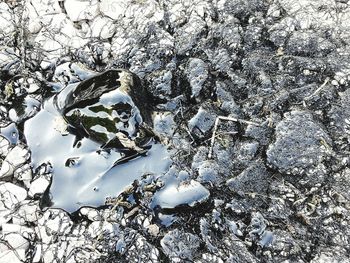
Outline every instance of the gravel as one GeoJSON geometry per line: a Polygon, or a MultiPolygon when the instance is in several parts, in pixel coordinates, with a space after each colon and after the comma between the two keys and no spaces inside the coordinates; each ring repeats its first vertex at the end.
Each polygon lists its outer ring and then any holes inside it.
{"type": "MultiPolygon", "coordinates": [[[[350,121],[350,61],[349,34],[350,8],[348,0],[322,0],[316,1],[268,0],[166,0],[99,0],[13,0],[0,2],[0,262],[219,262],[349,262],[350,232],[349,159],[350,121]],[[57,138],[72,145],[75,136],[60,111],[49,107],[51,98],[61,93],[59,103],[66,105],[69,99],[66,92],[80,83],[93,78],[97,74],[116,68],[132,71],[136,85],[140,90],[134,112],[145,117],[144,127],[133,135],[119,134],[118,138],[131,145],[153,146],[142,156],[123,164],[117,164],[115,169],[79,202],[78,192],[101,175],[95,169],[108,160],[114,162],[121,149],[101,149],[101,145],[85,135],[81,148],[51,144],[57,138]],[[86,163],[76,155],[92,143],[97,157],[86,163]],[[145,166],[161,165],[166,158],[166,169],[145,172],[145,166]],[[44,113],[58,117],[46,122],[36,122],[44,113]],[[101,197],[93,203],[86,201],[97,195],[101,197]],[[38,148],[46,150],[38,160],[38,148]],[[64,206],[57,201],[57,195],[64,201],[64,206]],[[150,142],[141,139],[152,137],[150,142]]],[[[86,97],[81,103],[90,103],[86,97]]]]}

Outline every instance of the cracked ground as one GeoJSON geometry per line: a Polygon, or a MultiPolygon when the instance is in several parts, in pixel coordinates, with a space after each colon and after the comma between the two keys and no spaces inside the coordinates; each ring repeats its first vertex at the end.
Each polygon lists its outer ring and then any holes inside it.
{"type": "MultiPolygon", "coordinates": [[[[0,0],[0,263],[34,262],[38,263],[65,262],[299,262],[325,263],[350,262],[350,40],[350,2],[345,0],[28,0],[0,0]],[[157,142],[147,155],[123,164],[134,172],[141,161],[160,163],[169,158],[170,165],[158,170],[141,173],[130,179],[128,172],[113,182],[119,190],[101,200],[81,204],[73,198],[75,192],[82,192],[81,178],[87,178],[75,156],[69,160],[67,169],[77,169],[77,178],[60,177],[52,157],[60,151],[49,144],[51,140],[48,122],[28,127],[48,110],[48,102],[73,87],[92,80],[95,89],[102,86],[93,77],[110,69],[116,69],[132,73],[139,82],[142,92],[133,92],[132,97],[135,104],[128,116],[135,116],[139,113],[157,142]],[[36,144],[48,146],[47,154],[39,161],[35,158],[36,144]],[[65,190],[67,199],[63,205],[55,205],[55,193],[65,190]],[[150,159],[153,153],[158,161],[150,159]]],[[[53,120],[59,138],[70,138],[62,117],[53,120]]],[[[136,150],[138,141],[124,134],[118,137],[136,150]]],[[[103,130],[107,126],[97,122],[94,129],[103,130]]],[[[111,151],[102,151],[101,160],[111,155],[111,151]]],[[[106,189],[100,186],[93,189],[101,194],[106,189]]],[[[77,94],[85,104],[90,99],[77,94]]],[[[100,167],[99,159],[91,166],[100,167]]],[[[93,169],[88,175],[94,177],[93,169]]]]}

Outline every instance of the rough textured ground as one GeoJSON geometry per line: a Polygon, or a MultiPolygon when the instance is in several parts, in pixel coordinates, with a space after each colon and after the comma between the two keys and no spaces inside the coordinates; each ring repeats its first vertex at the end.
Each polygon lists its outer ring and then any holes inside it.
{"type": "Polygon", "coordinates": [[[350,262],[350,158],[350,29],[350,4],[348,0],[180,0],[9,0],[0,2],[0,218],[0,262],[313,262],[350,262]],[[52,168],[47,164],[32,172],[30,165],[30,153],[23,135],[23,123],[38,111],[43,101],[69,83],[80,81],[78,72],[81,68],[97,72],[112,68],[125,68],[137,74],[153,98],[144,98],[154,112],[154,129],[171,152],[173,164],[168,173],[159,177],[146,174],[119,197],[111,198],[105,206],[98,208],[84,207],[72,215],[60,209],[47,208],[52,168]],[[195,203],[179,198],[170,206],[157,201],[167,191],[199,194],[195,203]],[[219,121],[211,158],[208,157],[215,120],[219,115],[247,121],[219,121]],[[170,178],[177,182],[176,191],[163,182],[170,178]]]}

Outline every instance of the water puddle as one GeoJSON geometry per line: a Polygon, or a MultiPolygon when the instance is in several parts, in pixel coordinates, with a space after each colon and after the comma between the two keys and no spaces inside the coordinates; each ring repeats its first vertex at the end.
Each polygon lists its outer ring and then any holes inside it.
{"type": "MultiPolygon", "coordinates": [[[[73,94],[77,87],[82,87],[77,84],[70,84],[57,95],[45,101],[41,110],[32,118],[26,121],[24,127],[24,133],[29,147],[31,151],[32,165],[34,169],[45,163],[50,163],[53,168],[53,179],[50,191],[53,207],[62,208],[70,212],[76,211],[82,206],[102,206],[107,197],[115,197],[134,181],[146,173],[162,174],[168,170],[171,162],[166,147],[157,142],[152,138],[140,146],[137,142],[138,127],[142,120],[141,115],[130,96],[118,89],[108,88],[105,93],[95,91],[94,97],[84,97],[77,100],[77,94],[73,94]],[[116,143],[113,139],[117,132],[119,135],[116,143]],[[111,147],[102,147],[109,144],[111,147]]],[[[83,89],[82,93],[86,96],[83,89]]]]}

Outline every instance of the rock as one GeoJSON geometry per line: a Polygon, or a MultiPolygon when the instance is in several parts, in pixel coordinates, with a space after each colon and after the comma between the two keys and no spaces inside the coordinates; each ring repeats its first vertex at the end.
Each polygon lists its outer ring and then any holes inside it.
{"type": "Polygon", "coordinates": [[[44,194],[44,193],[47,189],[51,183],[52,178],[52,174],[51,173],[48,173],[44,174],[40,174],[34,178],[30,185],[28,193],[30,197],[35,197],[38,195],[40,196],[44,194]]]}
{"type": "Polygon", "coordinates": [[[341,173],[337,173],[332,176],[331,182],[330,184],[332,189],[337,193],[336,196],[338,196],[338,202],[345,203],[350,202],[350,192],[347,190],[350,189],[350,170],[349,168],[345,168],[341,173]]]}
{"type": "Polygon", "coordinates": [[[188,125],[189,128],[192,133],[199,137],[203,137],[204,136],[211,130],[214,125],[216,118],[216,116],[212,113],[201,107],[200,107],[196,115],[189,120],[188,125]]]}
{"type": "Polygon", "coordinates": [[[94,221],[98,221],[102,220],[102,216],[99,210],[95,209],[96,208],[86,207],[82,207],[79,211],[79,212],[82,216],[86,216],[89,220],[94,221]]]}
{"type": "Polygon", "coordinates": [[[79,36],[78,31],[71,20],[67,18],[65,14],[56,14],[52,15],[47,15],[44,21],[40,21],[45,25],[35,37],[35,42],[40,45],[42,52],[43,50],[45,60],[51,61],[53,59],[61,57],[65,55],[67,51],[66,49],[67,47],[75,49],[80,48],[87,44],[89,41],[89,39],[84,39],[79,36]],[[58,32],[53,39],[47,31],[53,31],[58,32]]]}
{"type": "Polygon", "coordinates": [[[70,218],[68,213],[60,209],[47,209],[42,216],[38,221],[38,225],[36,229],[37,234],[41,239],[41,243],[48,244],[53,241],[56,240],[57,236],[62,236],[67,235],[70,231],[72,227],[73,223],[70,218]]]}
{"type": "Polygon", "coordinates": [[[201,183],[207,183],[209,182],[213,184],[219,185],[221,181],[219,175],[219,167],[216,162],[210,161],[203,161],[199,166],[197,172],[198,170],[198,175],[197,180],[201,183]]]}
{"type": "Polygon", "coordinates": [[[0,135],[0,156],[2,157],[6,157],[10,150],[10,144],[9,140],[8,140],[2,135],[0,135]]]}
{"type": "MultiPolygon", "coordinates": [[[[1,3],[0,4],[0,35],[3,36],[9,35],[14,31],[15,27],[15,16],[13,12],[11,10],[7,3],[3,2],[1,3]]],[[[1,58],[0,60],[1,62],[1,58]]]]}
{"type": "Polygon", "coordinates": [[[235,142],[234,149],[234,163],[237,168],[244,168],[249,166],[252,162],[258,151],[259,145],[260,144],[255,141],[239,141],[239,140],[235,142]]]}
{"type": "MultiPolygon", "coordinates": [[[[12,48],[8,47],[0,47],[0,69],[6,71],[7,71],[11,74],[15,75],[18,72],[19,64],[20,61],[18,57],[18,51],[16,51],[12,48]]],[[[0,5],[3,4],[5,3],[0,3],[0,5]]]]}
{"type": "Polygon", "coordinates": [[[164,252],[173,262],[179,262],[188,260],[192,260],[196,252],[200,245],[200,239],[196,236],[192,234],[181,231],[181,230],[176,229],[168,232],[163,238],[160,242],[164,252]]]}
{"type": "Polygon", "coordinates": [[[43,0],[30,0],[26,2],[26,8],[29,8],[28,13],[29,11],[29,17],[38,16],[40,17],[51,14],[58,14],[62,12],[61,8],[59,4],[60,1],[54,0],[47,0],[49,1],[43,0]]]}
{"type": "Polygon", "coordinates": [[[39,206],[39,201],[27,200],[21,201],[21,205],[18,209],[14,214],[12,219],[13,223],[23,226],[27,225],[29,223],[33,223],[37,222],[40,209],[39,206]]]}
{"type": "Polygon", "coordinates": [[[0,182],[0,187],[1,203],[3,203],[7,209],[14,209],[16,205],[17,205],[21,202],[27,198],[27,191],[24,189],[14,184],[6,182],[0,182]]]}
{"type": "Polygon", "coordinates": [[[150,85],[151,91],[153,95],[158,97],[161,99],[169,98],[171,96],[172,90],[172,86],[173,78],[172,71],[162,70],[164,71],[156,71],[150,76],[150,80],[151,84],[150,85]]]}
{"type": "Polygon", "coordinates": [[[335,50],[336,46],[328,40],[320,36],[312,31],[295,31],[289,39],[286,50],[289,53],[294,55],[309,56],[324,56],[335,50]]]}
{"type": "Polygon", "coordinates": [[[30,155],[29,150],[23,145],[18,145],[13,148],[10,151],[3,162],[1,167],[0,174],[0,178],[8,177],[13,175],[15,170],[19,168],[24,165],[27,160],[29,159],[30,155]]]}
{"type": "Polygon", "coordinates": [[[228,180],[227,180],[226,184],[230,189],[232,191],[239,195],[244,196],[247,194],[266,194],[269,184],[269,174],[266,169],[266,168],[262,162],[258,162],[254,164],[253,163],[246,169],[238,175],[228,180]]]}
{"type": "Polygon", "coordinates": [[[186,71],[187,77],[192,89],[192,96],[196,98],[197,97],[198,97],[202,89],[204,84],[208,77],[208,68],[206,64],[203,60],[195,58],[193,58],[189,60],[188,65],[186,71]]]}
{"type": "Polygon", "coordinates": [[[340,93],[340,99],[339,103],[335,103],[332,107],[328,113],[329,119],[330,117],[329,129],[333,138],[334,142],[343,148],[347,147],[350,141],[350,107],[348,102],[350,98],[350,89],[346,89],[343,93],[340,93]]]}
{"type": "Polygon", "coordinates": [[[96,239],[94,238],[99,238],[100,235],[112,237],[118,236],[119,232],[119,225],[104,221],[95,221],[91,223],[88,228],[87,231],[91,238],[96,239]]]}
{"type": "Polygon", "coordinates": [[[157,226],[159,225],[153,224],[150,225],[146,227],[146,228],[149,234],[153,236],[153,237],[157,237],[160,231],[159,227],[157,226]]]}
{"type": "Polygon", "coordinates": [[[297,239],[293,238],[292,234],[288,232],[290,231],[276,230],[278,231],[274,231],[275,240],[273,245],[271,248],[273,252],[274,257],[277,258],[282,257],[283,259],[293,257],[298,261],[302,262],[304,260],[300,259],[304,256],[303,248],[301,246],[302,243],[303,243],[305,249],[307,249],[310,244],[309,242],[304,243],[297,240],[297,239]]]}
{"type": "Polygon", "coordinates": [[[330,154],[332,145],[332,141],[320,123],[316,122],[310,113],[302,111],[294,111],[285,114],[285,118],[276,127],[276,141],[270,145],[267,151],[267,159],[270,164],[278,169],[280,172],[297,175],[308,173],[316,173],[322,171],[322,163],[330,154]]]}
{"type": "Polygon", "coordinates": [[[208,263],[212,262],[219,263],[224,263],[224,262],[222,258],[214,254],[207,253],[203,253],[205,254],[202,254],[202,256],[201,260],[197,260],[194,262],[199,263],[208,263]]]}
{"type": "Polygon", "coordinates": [[[164,188],[155,193],[152,203],[153,208],[158,206],[163,209],[173,209],[179,206],[188,206],[193,207],[205,201],[210,197],[210,193],[204,186],[197,182],[193,180],[189,182],[183,182],[178,185],[175,183],[166,185],[164,188]]]}
{"type": "Polygon", "coordinates": [[[234,99],[230,91],[230,87],[224,82],[218,81],[216,83],[216,92],[217,100],[220,105],[220,109],[224,111],[224,112],[228,114],[232,114],[234,117],[236,114],[237,118],[241,113],[241,110],[239,106],[234,100],[234,99]]]}
{"type": "Polygon", "coordinates": [[[128,1],[118,0],[101,0],[100,5],[100,9],[103,14],[115,20],[116,20],[122,17],[124,14],[128,6],[128,1]]]}
{"type": "Polygon", "coordinates": [[[101,0],[100,7],[101,13],[115,20],[119,20],[123,17],[127,21],[132,21],[136,24],[142,29],[146,21],[151,22],[159,22],[163,17],[163,13],[158,2],[153,0],[140,1],[136,3],[131,0],[125,0],[127,1],[119,0],[101,0]]]}
{"type": "Polygon", "coordinates": [[[163,112],[161,113],[157,113],[157,114],[153,116],[154,130],[155,131],[157,135],[164,137],[170,138],[172,137],[176,127],[175,128],[176,125],[174,121],[174,117],[172,113],[168,112],[163,112]]]}
{"type": "Polygon", "coordinates": [[[21,167],[15,170],[14,173],[14,178],[15,178],[20,181],[22,181],[27,188],[31,187],[30,186],[30,182],[32,181],[32,169],[30,165],[31,164],[26,164],[21,167]]]}
{"type": "Polygon", "coordinates": [[[153,245],[148,242],[144,237],[139,234],[132,231],[129,232],[123,237],[124,241],[124,251],[119,249],[119,246],[117,252],[121,251],[123,255],[128,262],[135,262],[139,261],[144,262],[159,262],[160,260],[160,254],[158,249],[153,245]]]}
{"type": "Polygon", "coordinates": [[[277,23],[273,24],[269,29],[269,39],[277,46],[284,46],[289,36],[292,34],[296,27],[296,22],[293,18],[289,17],[287,17],[282,19],[277,23]]]}
{"type": "Polygon", "coordinates": [[[274,239],[272,232],[266,230],[266,221],[262,215],[258,212],[257,212],[252,215],[252,217],[251,222],[249,226],[250,230],[249,235],[252,239],[257,241],[259,245],[263,247],[268,246],[272,244],[274,239]]]}
{"type": "Polygon", "coordinates": [[[10,263],[8,262],[15,263],[20,263],[24,262],[21,260],[21,255],[20,255],[12,248],[6,243],[4,241],[0,241],[0,263],[10,263]]]}
{"type": "Polygon", "coordinates": [[[64,6],[68,16],[73,22],[84,20],[92,20],[98,15],[99,11],[99,1],[97,0],[86,0],[68,0],[64,1],[64,6]]]}
{"type": "Polygon", "coordinates": [[[340,247],[321,247],[317,253],[317,255],[309,262],[312,263],[344,263],[349,262],[350,258],[344,248],[340,247]]]}
{"type": "MultiPolygon", "coordinates": [[[[193,14],[186,19],[182,14],[178,17],[174,18],[178,20],[174,24],[183,23],[183,26],[174,28],[175,34],[174,33],[175,43],[175,47],[176,53],[180,55],[187,56],[190,54],[191,50],[195,49],[200,43],[202,34],[207,34],[207,25],[204,19],[194,12],[193,14]]],[[[193,79],[193,84],[200,84],[204,79],[207,72],[205,67],[203,68],[205,65],[203,61],[199,59],[193,62],[199,61],[198,67],[199,65],[198,72],[196,72],[200,74],[202,72],[204,75],[201,76],[197,75],[197,80],[193,79]]],[[[184,10],[184,13],[190,12],[191,8],[184,10]]],[[[184,9],[184,6],[180,7],[184,9]]],[[[194,67],[193,70],[197,70],[194,67]]],[[[193,72],[195,75],[197,73],[193,72]]],[[[195,64],[192,65],[195,66],[195,64]]]]}
{"type": "Polygon", "coordinates": [[[94,38],[99,38],[103,40],[111,38],[115,33],[116,29],[116,25],[113,20],[107,17],[103,17],[99,16],[92,20],[91,27],[91,36],[88,36],[94,38]]]}
{"type": "Polygon", "coordinates": [[[25,261],[26,259],[26,253],[29,247],[29,243],[22,235],[15,233],[10,233],[5,236],[4,239],[16,252],[16,253],[21,260],[25,261]]]}

